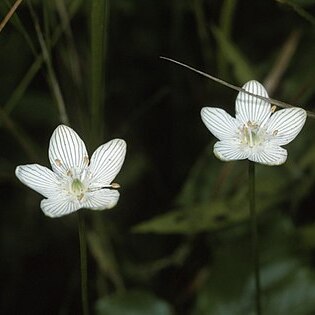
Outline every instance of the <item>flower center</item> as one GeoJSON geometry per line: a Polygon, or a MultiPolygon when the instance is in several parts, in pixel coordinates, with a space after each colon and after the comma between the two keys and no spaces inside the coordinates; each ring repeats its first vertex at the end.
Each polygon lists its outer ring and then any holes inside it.
{"type": "Polygon", "coordinates": [[[251,148],[252,148],[262,143],[265,139],[265,129],[260,127],[259,125],[250,121],[248,121],[248,123],[243,125],[241,129],[241,139],[242,143],[247,145],[251,148]]]}
{"type": "Polygon", "coordinates": [[[85,185],[78,179],[77,178],[73,179],[71,184],[70,186],[70,190],[71,194],[75,196],[78,200],[79,201],[81,201],[84,196],[85,191],[86,193],[86,189],[85,185]]]}

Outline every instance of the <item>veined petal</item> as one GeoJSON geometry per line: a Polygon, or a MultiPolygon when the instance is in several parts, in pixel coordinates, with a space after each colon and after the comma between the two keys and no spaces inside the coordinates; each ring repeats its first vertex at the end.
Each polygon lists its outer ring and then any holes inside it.
{"type": "Polygon", "coordinates": [[[55,196],[59,191],[58,181],[55,174],[49,169],[43,166],[36,164],[30,164],[26,165],[21,165],[16,168],[15,173],[19,180],[24,184],[42,195],[47,198],[50,197],[55,196]]]}
{"type": "Polygon", "coordinates": [[[126,150],[126,142],[121,139],[114,139],[100,146],[92,155],[89,170],[92,176],[91,187],[98,186],[106,185],[110,184],[117,175],[121,168],[125,158],[126,150]]]}
{"type": "MultiPolygon", "coordinates": [[[[249,95],[243,92],[239,92],[239,93],[236,99],[236,119],[246,125],[249,121],[253,124],[257,124],[260,125],[266,121],[270,117],[271,113],[271,104],[254,96],[249,95]]],[[[258,95],[268,98],[267,92],[263,86],[257,81],[253,80],[246,83],[242,88],[252,93],[258,95]]]]}
{"type": "Polygon", "coordinates": [[[267,133],[273,135],[271,142],[278,145],[285,145],[292,141],[299,133],[303,127],[305,123],[307,115],[305,110],[301,108],[285,108],[287,109],[282,109],[278,111],[273,114],[268,122],[267,129],[267,133]]]}
{"type": "Polygon", "coordinates": [[[271,144],[269,144],[264,146],[263,150],[262,150],[258,152],[251,152],[250,156],[248,158],[249,160],[262,164],[271,166],[280,165],[284,163],[286,161],[287,157],[287,150],[277,145],[271,144]]]}
{"type": "Polygon", "coordinates": [[[117,203],[120,195],[118,191],[117,190],[109,189],[100,189],[88,193],[86,202],[84,203],[84,207],[93,210],[99,210],[110,209],[114,207],[117,203]]]}
{"type": "Polygon", "coordinates": [[[242,148],[241,144],[237,141],[231,140],[224,140],[222,141],[216,142],[214,146],[214,153],[217,158],[223,161],[241,160],[246,159],[247,159],[249,154],[245,148],[242,148]]]}
{"type": "Polygon", "coordinates": [[[51,137],[49,147],[49,159],[52,166],[53,171],[62,176],[66,174],[71,168],[80,170],[88,165],[88,156],[86,148],[84,143],[75,131],[69,127],[61,125],[56,128],[51,137]]]}
{"type": "Polygon", "coordinates": [[[202,120],[206,126],[213,135],[220,140],[224,140],[233,138],[237,136],[237,132],[238,128],[236,119],[234,118],[222,109],[218,108],[207,107],[203,107],[201,111],[201,116],[202,120]]]}
{"type": "Polygon", "coordinates": [[[53,218],[58,217],[60,217],[71,213],[74,212],[83,207],[79,202],[70,200],[68,196],[61,194],[58,195],[53,198],[43,199],[40,204],[41,208],[45,215],[46,215],[53,218]]]}

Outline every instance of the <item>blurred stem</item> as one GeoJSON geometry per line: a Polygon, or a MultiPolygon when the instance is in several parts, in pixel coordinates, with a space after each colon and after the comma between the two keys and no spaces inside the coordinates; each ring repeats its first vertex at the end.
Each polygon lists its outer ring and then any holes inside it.
{"type": "Polygon", "coordinates": [[[49,48],[46,44],[42,31],[40,27],[38,19],[32,6],[30,1],[28,1],[28,4],[33,21],[44,59],[45,63],[46,63],[48,75],[50,86],[54,95],[59,113],[61,123],[69,125],[69,120],[67,115],[66,108],[60,88],[56,75],[54,71],[49,52],[49,48]]]}
{"type": "Polygon", "coordinates": [[[62,23],[62,27],[65,31],[65,34],[67,39],[67,43],[69,53],[69,57],[68,59],[70,67],[72,78],[78,87],[81,87],[82,79],[80,68],[79,56],[75,45],[75,41],[73,35],[70,22],[70,18],[66,5],[65,0],[55,0],[57,9],[59,14],[61,23],[62,23]]]}
{"type": "Polygon", "coordinates": [[[86,231],[84,214],[81,210],[77,212],[78,220],[79,239],[80,245],[80,259],[81,265],[80,263],[81,275],[81,295],[83,314],[85,315],[89,315],[88,300],[87,279],[87,250],[86,231]]]}
{"type": "Polygon", "coordinates": [[[202,48],[202,51],[206,68],[209,68],[211,63],[211,59],[212,51],[209,40],[209,34],[207,29],[207,25],[204,12],[201,1],[199,0],[194,0],[194,11],[195,17],[197,24],[197,28],[198,34],[202,48]]]}
{"type": "Polygon", "coordinates": [[[106,46],[107,25],[109,18],[109,0],[92,0],[91,17],[91,132],[92,140],[95,142],[103,136],[103,107],[102,105],[104,101],[104,74],[105,72],[104,65],[106,50],[105,44],[106,46]]]}
{"type": "MultiPolygon", "coordinates": [[[[110,279],[114,286],[116,291],[117,292],[121,293],[125,291],[125,287],[123,279],[120,274],[118,266],[114,253],[113,247],[108,230],[109,230],[106,225],[106,221],[100,220],[99,215],[94,216],[94,229],[90,231],[87,231],[87,236],[88,246],[90,251],[98,265],[101,275],[105,277],[110,279]]],[[[100,281],[100,284],[104,290],[106,285],[100,281]]],[[[100,295],[103,296],[107,293],[103,290],[100,295]]]]}
{"type": "Polygon", "coordinates": [[[297,4],[291,1],[287,0],[275,0],[278,2],[286,5],[292,8],[296,13],[309,22],[313,25],[315,25],[315,20],[314,16],[309,13],[300,6],[297,4]]]}
{"type": "Polygon", "coordinates": [[[268,75],[263,84],[266,89],[270,95],[274,93],[280,82],[283,75],[287,69],[293,57],[299,43],[301,36],[301,32],[296,30],[295,30],[290,33],[282,48],[278,54],[278,56],[271,71],[268,75]]]}
{"type": "Polygon", "coordinates": [[[255,288],[256,306],[256,315],[262,315],[261,308],[261,296],[260,281],[259,258],[258,238],[257,225],[256,203],[255,200],[255,163],[249,160],[249,199],[250,217],[251,227],[252,247],[252,251],[254,267],[255,288]]]}
{"type": "Polygon", "coordinates": [[[35,160],[37,157],[37,153],[36,146],[33,142],[30,137],[27,136],[25,131],[24,131],[8,116],[4,110],[0,107],[0,125],[3,125],[12,135],[17,141],[31,160],[35,160]]]}
{"type": "MultiPolygon", "coordinates": [[[[224,35],[224,37],[228,40],[230,39],[233,16],[235,10],[236,2],[238,0],[225,0],[223,3],[221,11],[220,20],[220,29],[224,35]]],[[[227,68],[228,64],[224,54],[223,51],[223,45],[219,43],[219,49],[217,59],[218,57],[218,71],[220,75],[220,76],[225,77],[227,76],[228,69],[227,68]]]]}
{"type": "MultiPolygon", "coordinates": [[[[10,98],[3,107],[3,110],[8,114],[15,108],[18,103],[22,98],[27,88],[30,84],[33,79],[40,69],[44,61],[43,55],[36,55],[35,50],[32,45],[30,40],[29,40],[26,32],[22,33],[34,54],[35,58],[33,63],[20,82],[15,89],[10,98]]],[[[57,26],[54,30],[50,44],[50,48],[54,47],[63,33],[65,29],[63,24],[62,27],[57,26]]],[[[78,9],[78,7],[72,5],[69,10],[69,20],[74,16],[78,9]]],[[[15,17],[18,19],[18,16],[15,17]]],[[[23,26],[20,27],[23,29],[23,26]]]]}

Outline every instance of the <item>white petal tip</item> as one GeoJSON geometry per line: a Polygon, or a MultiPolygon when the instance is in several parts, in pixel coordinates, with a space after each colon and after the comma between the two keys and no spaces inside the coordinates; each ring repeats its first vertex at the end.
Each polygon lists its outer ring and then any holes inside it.
{"type": "Polygon", "coordinates": [[[117,200],[113,200],[109,202],[106,209],[111,209],[117,205],[118,201],[118,198],[117,200]]]}
{"type": "Polygon", "coordinates": [[[214,149],[213,152],[216,158],[220,160],[225,162],[230,161],[224,157],[218,150],[214,149]]]}
{"type": "Polygon", "coordinates": [[[125,150],[123,151],[126,151],[127,145],[126,141],[122,139],[118,138],[116,138],[111,140],[107,143],[114,143],[118,145],[119,146],[125,150]]]}
{"type": "Polygon", "coordinates": [[[268,98],[267,92],[263,85],[259,82],[256,80],[250,80],[244,84],[242,88],[246,90],[247,91],[251,92],[255,94],[263,96],[267,96],[268,98]]]}
{"type": "Polygon", "coordinates": [[[21,168],[21,166],[17,166],[15,170],[15,174],[18,178],[19,177],[21,168]]]}
{"type": "Polygon", "coordinates": [[[200,111],[201,116],[205,114],[205,111],[206,113],[209,108],[210,107],[208,107],[203,107],[200,111]]]}

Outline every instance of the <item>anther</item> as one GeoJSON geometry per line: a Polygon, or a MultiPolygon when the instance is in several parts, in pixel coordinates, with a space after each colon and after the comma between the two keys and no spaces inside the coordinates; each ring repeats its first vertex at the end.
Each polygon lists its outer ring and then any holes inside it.
{"type": "Polygon", "coordinates": [[[56,165],[60,167],[61,165],[62,167],[62,163],[61,160],[57,159],[55,159],[55,161],[56,165]]]}
{"type": "Polygon", "coordinates": [[[87,165],[89,164],[89,160],[88,156],[84,156],[84,164],[87,165]]]}
{"type": "Polygon", "coordinates": [[[120,188],[120,185],[117,183],[113,183],[110,185],[112,189],[116,189],[120,188]]]}

